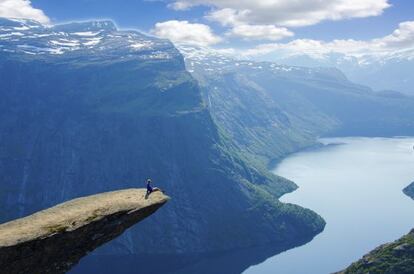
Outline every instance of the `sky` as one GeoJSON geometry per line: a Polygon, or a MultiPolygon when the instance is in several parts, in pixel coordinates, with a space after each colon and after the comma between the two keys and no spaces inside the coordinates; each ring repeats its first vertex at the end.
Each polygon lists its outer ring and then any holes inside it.
{"type": "MultiPolygon", "coordinates": [[[[318,59],[329,53],[337,53],[356,57],[370,55],[382,58],[397,53],[405,53],[414,49],[414,1],[408,0],[233,0],[56,0],[0,0],[0,17],[30,18],[46,24],[56,24],[72,21],[96,19],[111,19],[121,28],[139,30],[146,33],[166,38],[177,44],[188,44],[203,47],[208,47],[235,54],[241,54],[247,58],[272,53],[283,55],[296,54],[301,51],[318,59]]],[[[414,57],[410,52],[409,57],[414,57]]]]}

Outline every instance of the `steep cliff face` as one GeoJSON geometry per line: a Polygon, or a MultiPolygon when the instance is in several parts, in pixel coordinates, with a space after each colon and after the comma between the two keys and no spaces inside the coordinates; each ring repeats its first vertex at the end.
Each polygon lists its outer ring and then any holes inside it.
{"type": "Polygon", "coordinates": [[[375,93],[370,88],[350,82],[339,70],[332,68],[313,68],[281,65],[276,63],[238,60],[209,49],[180,46],[180,50],[184,53],[187,68],[200,82],[205,99],[208,104],[215,121],[236,144],[258,161],[267,162],[273,158],[279,158],[298,149],[314,144],[316,139],[322,135],[347,136],[351,135],[362,136],[393,136],[414,134],[414,124],[411,118],[414,114],[414,98],[396,93],[375,93]]]}
{"type": "Polygon", "coordinates": [[[323,229],[324,221],[313,212],[294,205],[280,203],[277,198],[296,187],[293,183],[253,167],[239,155],[239,151],[226,142],[203,103],[201,93],[197,83],[185,69],[183,58],[171,43],[131,31],[118,31],[111,22],[91,22],[51,27],[46,28],[32,21],[1,20],[0,27],[2,38],[0,44],[0,175],[1,179],[0,220],[5,221],[28,214],[71,198],[143,184],[149,176],[174,198],[160,213],[145,221],[139,229],[132,229],[99,252],[111,255],[136,254],[195,254],[282,242],[290,246],[305,242],[323,229]]]}
{"type": "Polygon", "coordinates": [[[0,225],[0,273],[8,274],[41,273],[65,273],[84,256],[99,246],[115,238],[124,232],[129,227],[141,221],[153,213],[168,201],[168,197],[159,192],[155,192],[146,197],[146,189],[127,189],[127,190],[115,191],[76,199],[39,212],[24,218],[0,225]]]}
{"type": "Polygon", "coordinates": [[[360,260],[354,263],[346,269],[337,274],[359,274],[378,273],[401,274],[409,274],[414,273],[414,229],[411,232],[394,242],[382,245],[377,248],[366,255],[360,260]]]}

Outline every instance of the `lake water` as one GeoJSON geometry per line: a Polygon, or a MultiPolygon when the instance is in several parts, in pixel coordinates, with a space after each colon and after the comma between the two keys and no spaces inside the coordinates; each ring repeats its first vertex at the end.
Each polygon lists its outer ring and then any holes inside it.
{"type": "Polygon", "coordinates": [[[285,202],[294,203],[313,210],[322,216],[327,222],[325,230],[306,245],[284,252],[246,270],[244,274],[305,274],[331,273],[343,269],[369,251],[383,243],[395,240],[414,227],[414,201],[402,193],[402,189],[414,180],[414,138],[333,138],[320,140],[327,146],[322,148],[295,154],[282,161],[275,169],[274,173],[292,180],[299,186],[298,190],[283,196],[281,200],[285,202]]]}
{"type": "Polygon", "coordinates": [[[414,227],[414,201],[402,193],[402,189],[414,180],[414,138],[332,138],[321,140],[325,147],[294,154],[282,161],[273,172],[298,183],[299,189],[282,197],[281,201],[297,204],[311,209],[320,214],[327,222],[325,230],[305,245],[280,253],[288,247],[266,247],[242,250],[223,254],[214,254],[201,258],[162,257],[145,257],[141,255],[119,256],[87,256],[69,273],[74,274],[96,273],[105,274],[124,274],[135,273],[138,268],[140,273],[153,274],[164,273],[179,274],[325,274],[341,270],[380,244],[397,239],[414,227]]]}

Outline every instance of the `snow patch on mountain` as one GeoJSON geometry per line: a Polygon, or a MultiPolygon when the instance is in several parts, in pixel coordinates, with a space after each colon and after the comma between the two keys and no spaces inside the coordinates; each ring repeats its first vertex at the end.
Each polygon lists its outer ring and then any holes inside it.
{"type": "Polygon", "coordinates": [[[0,18],[0,55],[3,54],[14,56],[20,55],[24,57],[37,58],[43,58],[60,56],[63,58],[70,58],[74,55],[78,56],[83,55],[87,58],[94,58],[91,53],[100,52],[99,57],[112,59],[116,57],[131,59],[136,58],[141,59],[166,59],[179,57],[179,53],[169,41],[147,36],[133,30],[129,31],[118,30],[113,22],[109,21],[102,21],[80,22],[51,26],[46,26],[32,20],[18,19],[10,19],[0,18]]]}
{"type": "Polygon", "coordinates": [[[326,76],[329,75],[337,80],[347,81],[345,75],[340,71],[334,68],[318,67],[308,68],[310,67],[284,65],[274,62],[257,61],[249,60],[245,60],[226,51],[218,50],[212,48],[183,45],[179,45],[178,48],[184,57],[187,69],[191,73],[203,75],[217,75],[229,73],[233,73],[236,71],[247,71],[250,73],[269,73],[283,77],[303,77],[305,76],[310,79],[318,78],[322,75],[326,76]]]}

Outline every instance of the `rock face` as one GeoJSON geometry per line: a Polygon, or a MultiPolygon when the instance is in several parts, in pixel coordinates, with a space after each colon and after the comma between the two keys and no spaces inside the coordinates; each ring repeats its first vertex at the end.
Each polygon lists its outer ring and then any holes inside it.
{"type": "Polygon", "coordinates": [[[382,245],[375,249],[358,261],[353,264],[343,271],[336,273],[339,274],[348,274],[377,273],[400,274],[407,274],[414,273],[414,229],[411,232],[394,242],[382,245]]]}
{"type": "Polygon", "coordinates": [[[175,198],[162,211],[147,220],[138,228],[133,228],[95,253],[117,256],[132,254],[142,256],[146,254],[200,254],[246,248],[268,244],[291,247],[309,240],[323,229],[324,221],[312,211],[294,205],[278,202],[280,196],[296,188],[292,182],[258,169],[243,157],[240,149],[225,142],[226,138],[213,120],[203,101],[198,83],[187,71],[181,54],[170,42],[132,31],[117,30],[111,22],[88,22],[46,27],[32,21],[0,19],[0,179],[0,223],[24,216],[66,200],[112,190],[130,188],[150,177],[175,198]]]}
{"type": "Polygon", "coordinates": [[[72,200],[23,218],[0,225],[0,273],[65,273],[84,256],[99,246],[115,238],[121,234],[128,228],[152,214],[168,201],[168,197],[159,192],[155,192],[147,197],[145,189],[128,189],[119,191],[110,192],[72,200]]]}
{"type": "Polygon", "coordinates": [[[404,194],[405,194],[413,199],[414,199],[414,182],[410,184],[410,185],[403,189],[404,194]]]}

